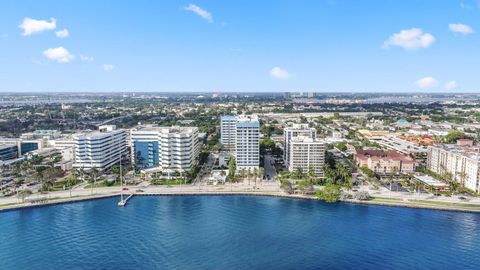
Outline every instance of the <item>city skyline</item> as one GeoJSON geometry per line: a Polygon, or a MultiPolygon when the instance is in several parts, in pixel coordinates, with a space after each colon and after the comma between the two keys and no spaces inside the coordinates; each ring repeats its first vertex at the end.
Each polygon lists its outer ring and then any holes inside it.
{"type": "Polygon", "coordinates": [[[131,1],[120,2],[2,1],[0,12],[3,19],[0,23],[0,73],[2,77],[0,92],[170,92],[264,92],[287,91],[344,92],[436,92],[443,93],[480,91],[476,71],[479,67],[480,50],[478,32],[480,1],[424,1],[417,3],[400,1],[362,2],[328,0],[293,2],[289,1],[235,2],[223,3],[215,1],[173,1],[158,3],[131,1]]]}

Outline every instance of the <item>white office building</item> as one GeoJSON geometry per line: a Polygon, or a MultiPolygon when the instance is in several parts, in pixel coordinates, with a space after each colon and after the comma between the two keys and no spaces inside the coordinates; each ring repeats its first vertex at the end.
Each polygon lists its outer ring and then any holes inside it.
{"type": "Polygon", "coordinates": [[[88,170],[92,168],[96,168],[100,170],[106,170],[110,168],[115,164],[119,164],[121,157],[127,155],[127,132],[122,129],[118,129],[113,125],[107,125],[103,126],[100,126],[98,131],[77,134],[73,135],[72,139],[74,143],[73,147],[74,159],[73,167],[88,170]]]}
{"type": "Polygon", "coordinates": [[[259,143],[259,130],[260,126],[258,118],[256,115],[243,115],[237,116],[236,129],[235,155],[237,170],[252,170],[259,167],[259,158],[260,154],[259,143]]]}
{"type": "Polygon", "coordinates": [[[316,130],[315,128],[311,128],[306,124],[295,124],[291,127],[285,128],[284,131],[284,163],[287,168],[288,168],[290,164],[289,159],[290,161],[290,145],[291,139],[296,137],[299,136],[303,136],[309,138],[316,139],[316,130]]]}
{"type": "Polygon", "coordinates": [[[428,147],[427,164],[428,169],[440,175],[443,175],[447,173],[451,174],[452,178],[463,186],[476,192],[480,192],[480,150],[478,146],[473,146],[471,143],[463,145],[461,141],[459,144],[446,144],[436,145],[428,147]]]}
{"type": "Polygon", "coordinates": [[[197,127],[169,127],[147,126],[142,126],[131,130],[130,136],[131,152],[131,159],[137,168],[145,169],[156,168],[160,170],[168,170],[182,172],[191,169],[197,162],[200,149],[200,143],[198,137],[199,132],[197,127]]]}
{"type": "Polygon", "coordinates": [[[323,176],[323,166],[325,162],[325,149],[326,147],[324,141],[319,141],[313,138],[305,136],[297,136],[292,138],[291,139],[289,145],[289,164],[288,168],[291,172],[301,169],[303,173],[307,173],[311,170],[315,171],[316,175],[323,176]]]}

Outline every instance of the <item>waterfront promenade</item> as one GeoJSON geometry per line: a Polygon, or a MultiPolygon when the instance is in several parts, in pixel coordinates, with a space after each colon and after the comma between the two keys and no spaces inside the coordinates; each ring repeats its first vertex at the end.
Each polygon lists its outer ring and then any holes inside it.
{"type": "MultiPolygon", "coordinates": [[[[269,196],[279,196],[291,198],[306,199],[316,199],[316,197],[311,195],[293,194],[286,194],[280,188],[278,182],[274,181],[260,183],[256,185],[252,184],[240,183],[220,185],[151,185],[147,182],[134,186],[126,186],[128,190],[124,190],[124,194],[134,194],[135,196],[158,195],[246,195],[269,196]]],[[[361,201],[350,199],[344,200],[345,202],[366,204],[423,208],[446,210],[453,210],[473,212],[480,212],[480,198],[469,198],[466,200],[461,200],[458,196],[446,197],[439,197],[424,193],[419,194],[402,192],[391,192],[384,188],[376,190],[372,190],[367,186],[361,186],[359,190],[368,191],[373,199],[366,201],[361,201]]],[[[20,199],[15,196],[0,198],[0,211],[10,209],[26,207],[32,207],[44,205],[62,203],[108,197],[119,196],[121,192],[121,187],[107,187],[87,189],[81,187],[72,190],[58,191],[45,194],[34,194],[30,196],[22,203],[20,199]]]]}

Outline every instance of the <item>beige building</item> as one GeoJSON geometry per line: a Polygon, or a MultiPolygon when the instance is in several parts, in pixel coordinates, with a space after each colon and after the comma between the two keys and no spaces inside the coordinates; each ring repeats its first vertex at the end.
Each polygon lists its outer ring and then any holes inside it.
{"type": "Polygon", "coordinates": [[[366,167],[376,173],[381,174],[390,174],[395,172],[402,173],[413,173],[415,170],[416,163],[415,159],[405,155],[403,155],[395,151],[371,150],[358,150],[355,156],[355,160],[359,167],[366,167]]]}
{"type": "Polygon", "coordinates": [[[433,172],[442,175],[449,173],[451,174],[452,178],[465,187],[476,192],[480,192],[480,148],[477,146],[473,146],[472,141],[468,142],[464,140],[459,140],[456,145],[454,144],[444,144],[431,146],[428,148],[427,163],[427,168],[433,172]]]}
{"type": "Polygon", "coordinates": [[[288,167],[289,171],[295,171],[300,168],[302,172],[307,173],[311,169],[313,169],[317,175],[323,175],[323,166],[325,162],[325,142],[316,140],[314,138],[303,136],[299,136],[291,138],[290,142],[289,157],[289,165],[288,167]]]}

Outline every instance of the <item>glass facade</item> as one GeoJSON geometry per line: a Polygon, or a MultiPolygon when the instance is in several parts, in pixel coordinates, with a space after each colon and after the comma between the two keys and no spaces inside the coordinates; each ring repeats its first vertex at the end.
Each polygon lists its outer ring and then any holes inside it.
{"type": "Polygon", "coordinates": [[[18,157],[18,147],[15,145],[10,146],[0,145],[0,160],[4,161],[7,160],[14,159],[18,157]]]}
{"type": "Polygon", "coordinates": [[[136,141],[138,142],[134,142],[134,149],[135,163],[138,168],[150,168],[158,165],[159,163],[158,142],[140,142],[136,141]]]}
{"type": "Polygon", "coordinates": [[[38,143],[34,142],[30,142],[26,143],[22,142],[21,145],[21,155],[23,155],[29,152],[36,150],[38,150],[38,143]]]}

